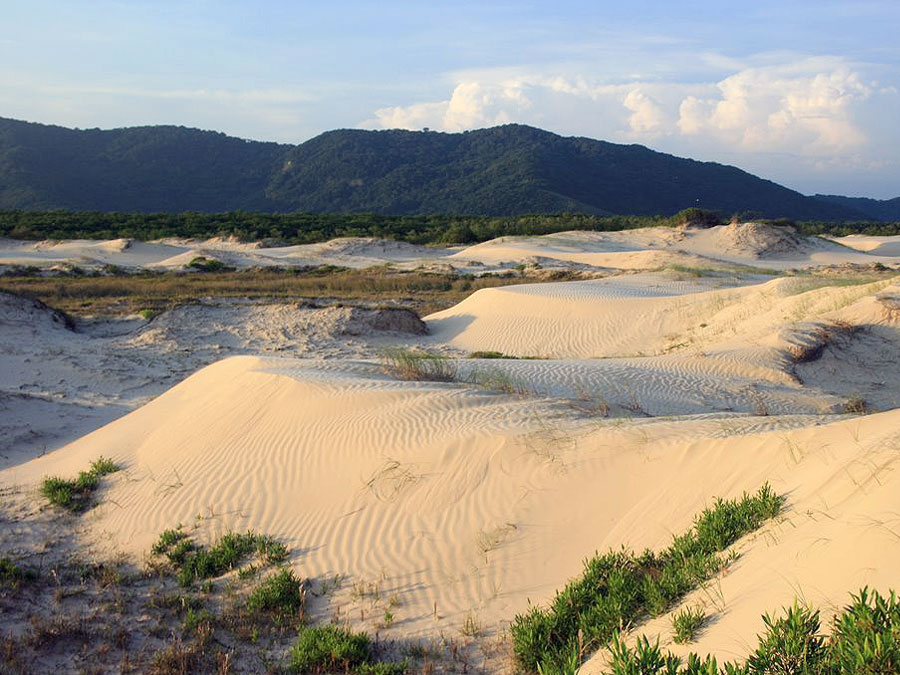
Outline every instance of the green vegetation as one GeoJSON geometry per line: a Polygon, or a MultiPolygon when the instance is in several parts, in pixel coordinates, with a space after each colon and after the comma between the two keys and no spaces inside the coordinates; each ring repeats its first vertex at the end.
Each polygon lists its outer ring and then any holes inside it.
{"type": "Polygon", "coordinates": [[[688,607],[674,613],[672,617],[672,624],[674,641],[678,643],[685,643],[692,642],[695,638],[697,632],[706,621],[707,616],[701,607],[688,607]]]}
{"type": "Polygon", "coordinates": [[[92,463],[89,470],[80,472],[76,479],[65,479],[58,477],[48,477],[43,480],[41,490],[42,495],[55,505],[73,512],[79,512],[85,510],[90,504],[93,493],[98,489],[102,477],[120,470],[119,466],[109,459],[101,457],[92,463]]]}
{"type": "Polygon", "coordinates": [[[179,582],[184,586],[189,586],[196,581],[220,576],[232,569],[244,559],[254,554],[267,563],[273,564],[283,562],[288,557],[288,550],[283,544],[269,537],[252,532],[240,533],[229,532],[225,534],[209,548],[196,544],[191,537],[180,528],[165,530],[150,551],[155,555],[164,555],[176,571],[179,582]]]}
{"type": "Polygon", "coordinates": [[[35,580],[38,576],[36,571],[28,568],[24,568],[16,564],[9,557],[0,558],[0,587],[8,587],[17,588],[24,583],[35,580]]]}
{"type": "Polygon", "coordinates": [[[369,636],[364,633],[353,633],[345,628],[334,625],[301,628],[298,640],[291,652],[291,666],[296,673],[314,673],[353,672],[362,675],[398,675],[406,670],[406,661],[398,662],[380,661],[374,660],[372,646],[369,636]]]}
{"type": "Polygon", "coordinates": [[[261,583],[250,595],[247,602],[247,606],[251,611],[268,613],[280,620],[284,620],[299,616],[303,608],[305,596],[301,580],[289,569],[283,568],[261,583]]]}
{"type": "Polygon", "coordinates": [[[714,657],[691,654],[685,659],[660,650],[658,642],[652,643],[645,637],[640,637],[633,648],[616,636],[612,642],[610,666],[610,675],[848,675],[886,675],[900,672],[900,605],[893,591],[886,597],[865,588],[852,597],[852,603],[833,619],[830,638],[821,634],[819,612],[796,603],[779,618],[763,616],[765,631],[758,639],[758,646],[745,663],[726,663],[719,665],[714,657]]]}
{"type": "Polygon", "coordinates": [[[452,381],[456,379],[457,369],[455,361],[441,354],[414,349],[392,348],[384,350],[380,355],[382,364],[386,372],[399,379],[407,380],[438,381],[452,381]]]}
{"type": "Polygon", "coordinates": [[[198,256],[191,260],[187,267],[190,269],[200,272],[220,272],[233,271],[236,269],[232,266],[229,266],[219,260],[211,259],[202,256],[198,256]]]}
{"type": "Polygon", "coordinates": [[[675,538],[669,548],[659,553],[647,551],[639,555],[623,549],[596,556],[586,561],[583,577],[569,583],[556,597],[549,608],[532,607],[527,613],[517,616],[511,627],[514,651],[521,666],[531,671],[554,672],[570,661],[575,651],[579,661],[589,653],[605,644],[623,627],[648,615],[655,616],[664,612],[688,592],[724,568],[730,560],[718,555],[742,536],[758,528],[763,522],[779,513],[785,500],[766,484],[753,496],[745,494],[740,500],[718,500],[694,519],[693,529],[675,538]]]}
{"type": "MultiPolygon", "coordinates": [[[[622,145],[584,138],[564,137],[532,127],[512,124],[462,133],[393,130],[373,131],[346,129],[327,132],[297,146],[247,141],[208,131],[169,126],[79,131],[0,118],[0,208],[57,208],[167,212],[231,210],[331,212],[506,214],[530,213],[669,214],[695,204],[727,213],[756,208],[762,215],[831,220],[878,218],[898,212],[890,202],[879,202],[878,217],[867,202],[842,203],[808,197],[730,166],[679,158],[635,145],[622,145]]],[[[462,222],[444,230],[448,241],[467,242],[473,233],[462,222]]]]}

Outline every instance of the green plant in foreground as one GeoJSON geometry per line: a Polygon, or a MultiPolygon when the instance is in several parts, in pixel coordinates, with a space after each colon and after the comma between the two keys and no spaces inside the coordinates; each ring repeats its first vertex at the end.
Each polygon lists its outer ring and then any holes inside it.
{"type": "Polygon", "coordinates": [[[48,477],[43,480],[41,488],[42,495],[55,505],[75,512],[84,511],[90,504],[91,496],[99,486],[101,478],[106,475],[119,471],[120,467],[108,458],[100,457],[92,463],[89,470],[80,472],[76,479],[65,479],[58,477],[48,477]]]}
{"type": "Polygon", "coordinates": [[[674,613],[672,617],[673,638],[676,643],[685,643],[692,642],[695,638],[697,631],[701,628],[707,617],[704,611],[699,607],[689,607],[674,613]]]}
{"type": "Polygon", "coordinates": [[[291,668],[298,673],[316,673],[353,672],[363,675],[399,675],[407,669],[407,662],[378,661],[373,658],[371,641],[366,633],[353,633],[347,629],[333,624],[324,626],[301,627],[297,642],[291,651],[291,668]]]}
{"type": "Polygon", "coordinates": [[[233,568],[241,561],[254,553],[266,562],[272,564],[282,562],[288,557],[288,551],[285,545],[269,537],[252,532],[240,533],[229,532],[225,534],[209,548],[198,545],[180,527],[164,531],[150,550],[155,555],[164,555],[176,570],[179,582],[186,587],[195,581],[220,576],[233,568]]]}
{"type": "Polygon", "coordinates": [[[784,610],[783,616],[776,618],[767,615],[763,617],[765,631],[758,638],[758,645],[745,663],[729,662],[719,665],[713,656],[702,659],[694,652],[685,659],[670,653],[663,653],[658,642],[652,643],[644,636],[638,638],[632,649],[616,634],[610,647],[609,675],[890,675],[900,672],[900,604],[893,590],[887,597],[863,588],[833,620],[830,637],[821,633],[819,612],[798,603],[784,610]]]}
{"type": "Polygon", "coordinates": [[[251,611],[271,613],[277,619],[282,620],[300,616],[305,602],[305,594],[301,580],[296,576],[292,570],[284,568],[261,583],[250,595],[247,602],[247,606],[251,611]]]}
{"type": "Polygon", "coordinates": [[[516,617],[511,627],[514,651],[521,666],[532,671],[564,668],[574,650],[578,651],[579,662],[591,651],[604,645],[624,626],[646,617],[662,614],[688,592],[721,570],[728,561],[718,555],[734,542],[780,512],[785,499],[775,494],[767,483],[754,495],[745,495],[739,500],[718,500],[696,517],[691,530],[675,538],[668,548],[658,554],[648,550],[639,555],[623,549],[596,556],[586,561],[583,577],[569,583],[556,597],[548,608],[533,607],[526,613],[516,617]]]}
{"type": "Polygon", "coordinates": [[[24,568],[16,564],[9,557],[4,557],[0,559],[0,587],[5,586],[14,588],[18,588],[22,583],[35,580],[38,576],[34,570],[28,568],[24,568]]]}

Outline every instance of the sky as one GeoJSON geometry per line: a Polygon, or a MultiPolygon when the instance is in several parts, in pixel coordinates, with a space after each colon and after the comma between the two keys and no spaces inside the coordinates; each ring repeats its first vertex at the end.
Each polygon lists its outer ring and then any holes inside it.
{"type": "Polygon", "coordinates": [[[173,124],[219,131],[244,138],[297,144],[333,128],[424,128],[452,132],[512,122],[532,125],[565,135],[639,144],[676,155],[731,164],[807,194],[828,193],[889,199],[900,193],[900,0],[756,0],[749,2],[682,0],[507,2],[456,0],[452,2],[229,0],[0,0],[0,116],[79,128],[173,124]]]}

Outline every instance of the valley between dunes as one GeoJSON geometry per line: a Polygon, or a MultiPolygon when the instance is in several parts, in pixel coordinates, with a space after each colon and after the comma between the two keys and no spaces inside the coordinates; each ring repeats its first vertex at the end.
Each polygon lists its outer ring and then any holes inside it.
{"type": "MultiPolygon", "coordinates": [[[[428,334],[416,335],[404,325],[376,324],[373,315],[337,307],[310,309],[287,304],[200,303],[154,317],[85,322],[73,332],[50,309],[4,293],[0,302],[3,430],[9,440],[0,465],[0,484],[13,501],[40,503],[39,482],[48,475],[73,476],[103,455],[123,468],[105,479],[99,503],[78,518],[77,543],[97,556],[122,554],[140,563],[163,530],[182,524],[203,542],[232,530],[256,529],[289,545],[291,567],[315,589],[342,578],[309,609],[316,620],[336,619],[386,640],[434,640],[479,625],[470,641],[490,641],[475,665],[490,672],[512,669],[506,635],[510,621],[533,605],[546,605],[596,551],[662,549],[717,497],[733,498],[767,483],[786,500],[783,513],[734,545],[740,557],[682,603],[702,606],[710,618],[691,645],[672,643],[671,611],[631,627],[631,635],[648,635],[676,653],[713,653],[723,660],[746,657],[763,627],[761,617],[801,599],[832,615],[861,587],[897,588],[896,563],[900,558],[900,331],[900,238],[807,239],[769,226],[746,224],[704,229],[657,229],[507,238],[465,248],[427,249],[374,240],[344,240],[279,252],[234,242],[8,244],[0,253],[3,264],[165,266],[201,254],[239,265],[294,264],[302,257],[349,266],[388,261],[407,269],[447,264],[463,272],[505,271],[522,265],[595,272],[597,278],[481,289],[451,308],[423,317],[428,334]],[[446,382],[403,380],[379,356],[392,347],[444,354],[455,375],[446,382]],[[393,620],[383,624],[388,597],[393,620]]],[[[605,653],[601,649],[583,664],[582,673],[604,673],[605,653]]]]}

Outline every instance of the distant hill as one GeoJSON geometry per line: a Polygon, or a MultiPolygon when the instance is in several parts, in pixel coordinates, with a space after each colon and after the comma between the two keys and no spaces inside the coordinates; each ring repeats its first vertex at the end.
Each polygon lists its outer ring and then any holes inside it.
{"type": "Polygon", "coordinates": [[[900,197],[887,200],[877,200],[869,198],[849,197],[834,195],[824,195],[818,194],[814,197],[821,201],[826,201],[859,211],[871,219],[887,221],[900,221],[900,197]]]}
{"type": "Polygon", "coordinates": [[[751,211],[761,216],[833,221],[871,219],[857,205],[808,197],[730,166],[679,158],[636,145],[622,145],[583,138],[561,136],[527,126],[509,125],[462,133],[344,130],[330,131],[297,146],[242,140],[214,132],[170,126],[143,127],[108,130],[76,130],[0,118],[0,209],[53,209],[154,212],[253,210],[257,211],[372,212],[394,215],[436,213],[495,215],[566,212],[597,214],[670,214],[692,205],[728,213],[751,211]]]}

